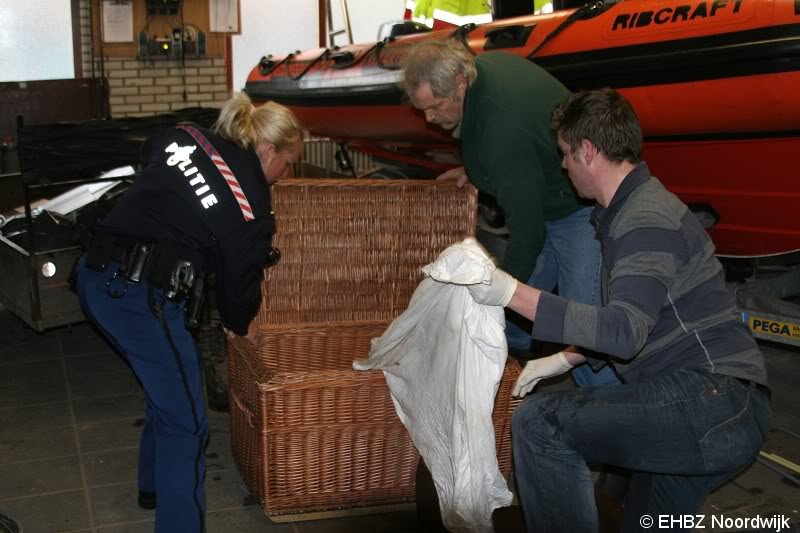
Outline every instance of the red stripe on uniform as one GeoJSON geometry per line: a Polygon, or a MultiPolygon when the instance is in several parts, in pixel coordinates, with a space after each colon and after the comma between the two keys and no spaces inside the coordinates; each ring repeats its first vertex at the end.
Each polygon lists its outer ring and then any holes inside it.
{"type": "Polygon", "coordinates": [[[239,205],[245,220],[254,220],[252,209],[236,177],[222,158],[207,139],[196,129],[190,126],[178,126],[178,128],[186,131],[197,141],[207,154],[215,166],[222,175],[239,205]]]}

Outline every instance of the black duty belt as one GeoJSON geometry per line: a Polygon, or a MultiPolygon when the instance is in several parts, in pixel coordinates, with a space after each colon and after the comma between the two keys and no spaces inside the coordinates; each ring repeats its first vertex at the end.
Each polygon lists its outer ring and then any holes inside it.
{"type": "Polygon", "coordinates": [[[203,277],[189,258],[192,254],[184,247],[171,241],[157,241],[137,240],[98,232],[86,248],[86,266],[95,270],[104,272],[110,263],[117,263],[116,275],[131,283],[138,283],[144,280],[162,289],[169,300],[179,300],[189,295],[195,283],[203,277]]]}

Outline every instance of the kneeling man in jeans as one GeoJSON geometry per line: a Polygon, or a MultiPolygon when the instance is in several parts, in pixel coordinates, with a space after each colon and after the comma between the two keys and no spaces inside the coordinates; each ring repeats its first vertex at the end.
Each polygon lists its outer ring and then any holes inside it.
{"type": "Polygon", "coordinates": [[[602,246],[602,306],[583,305],[519,283],[498,268],[491,283],[468,286],[477,303],[507,306],[534,321],[533,337],[583,348],[582,353],[570,350],[527,363],[516,388],[528,393],[540,379],[558,375],[587,360],[595,369],[611,363],[624,382],[621,386],[588,388],[530,395],[515,411],[513,421],[514,462],[517,483],[528,529],[543,533],[597,533],[599,525],[588,462],[613,465],[634,471],[624,506],[624,532],[640,531],[642,516],[697,514],[708,492],[755,460],[769,428],[769,391],[763,357],[736,310],[709,237],[688,208],[651,175],[645,162],[641,161],[642,132],[632,106],[616,91],[606,89],[574,94],[554,111],[553,125],[563,157],[563,164],[580,196],[598,202],[591,217],[602,246]]]}

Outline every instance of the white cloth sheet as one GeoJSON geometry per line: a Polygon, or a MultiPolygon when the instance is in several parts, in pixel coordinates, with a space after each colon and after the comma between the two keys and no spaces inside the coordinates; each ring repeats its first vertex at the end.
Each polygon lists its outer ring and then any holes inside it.
{"type": "Polygon", "coordinates": [[[353,363],[356,370],[383,369],[397,412],[430,471],[437,490],[444,525],[451,531],[492,531],[491,516],[495,508],[510,505],[512,496],[497,464],[492,414],[495,396],[503,373],[507,354],[503,308],[474,303],[465,285],[490,281],[495,266],[481,246],[472,238],[448,248],[432,263],[423,268],[426,277],[417,288],[406,311],[391,324],[382,337],[374,340],[368,359],[353,363]]]}

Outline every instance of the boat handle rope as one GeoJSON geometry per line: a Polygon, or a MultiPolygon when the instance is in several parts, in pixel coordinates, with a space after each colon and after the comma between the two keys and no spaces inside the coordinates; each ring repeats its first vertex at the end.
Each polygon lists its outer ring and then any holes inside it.
{"type": "MultiPolygon", "coordinates": [[[[616,0],[605,1],[600,0],[590,2],[576,9],[554,30],[545,37],[542,41],[526,58],[531,59],[546,45],[576,21],[588,19],[598,15],[617,3],[616,0]]],[[[349,62],[336,63],[335,58],[333,68],[342,68],[354,66],[363,60],[370,52],[374,51],[376,63],[379,68],[387,70],[401,70],[401,66],[396,64],[390,65],[383,63],[381,56],[383,49],[395,39],[388,37],[382,41],[378,42],[354,60],[349,62]]],[[[270,61],[271,55],[262,57],[259,65],[261,74],[265,76],[269,74],[282,64],[286,64],[287,74],[289,70],[289,62],[295,57],[296,53],[290,53],[280,61],[276,63],[270,61]]],[[[459,40],[471,54],[477,55],[476,51],[472,49],[467,40],[467,36],[478,27],[476,23],[467,23],[454,30],[450,37],[459,40]]],[[[303,77],[309,70],[321,60],[330,58],[332,50],[338,50],[338,46],[333,49],[326,49],[306,66],[297,76],[289,76],[292,81],[296,81],[303,77]]]]}
{"type": "Polygon", "coordinates": [[[376,43],[375,50],[375,57],[377,66],[382,69],[387,70],[400,70],[402,67],[398,64],[388,65],[383,63],[381,59],[381,55],[382,51],[386,46],[395,39],[388,37],[381,41],[376,43]]]}
{"type": "MultiPolygon", "coordinates": [[[[327,48],[319,55],[307,64],[303,70],[296,76],[288,76],[293,81],[298,81],[311,70],[310,69],[322,60],[331,59],[334,61],[333,68],[339,69],[353,66],[359,63],[372,52],[374,51],[376,59],[377,65],[381,68],[388,70],[397,70],[401,68],[397,65],[386,65],[381,62],[380,53],[387,41],[377,43],[360,55],[354,60],[344,63],[337,63],[334,53],[338,52],[339,46],[332,49],[327,48]]],[[[262,57],[259,63],[260,73],[265,76],[271,73],[282,64],[286,65],[287,75],[289,72],[290,62],[296,55],[296,53],[291,53],[278,62],[274,62],[270,61],[271,55],[262,57]]]]}
{"type": "Polygon", "coordinates": [[[617,3],[616,0],[610,1],[597,0],[599,1],[589,2],[573,11],[560,25],[546,36],[542,41],[531,53],[526,56],[530,61],[542,48],[556,37],[568,27],[578,20],[586,20],[594,17],[602,13],[617,3]]]}
{"type": "Polygon", "coordinates": [[[290,53],[285,57],[281,60],[277,62],[271,61],[272,54],[267,56],[263,56],[259,62],[259,71],[262,76],[265,76],[269,74],[282,64],[286,62],[296,54],[290,53]]]}
{"type": "MultiPolygon", "coordinates": [[[[473,23],[467,23],[459,27],[451,33],[450,38],[457,39],[469,50],[472,55],[476,55],[476,53],[469,45],[466,39],[467,35],[477,28],[477,24],[473,23]]],[[[381,55],[383,50],[387,45],[395,40],[393,37],[386,37],[384,40],[379,42],[374,46],[376,63],[378,67],[387,70],[399,70],[403,68],[397,64],[389,65],[382,62],[381,55]]]]}
{"type": "MultiPolygon", "coordinates": [[[[380,43],[377,43],[368,49],[359,56],[354,59],[351,59],[349,62],[337,63],[335,59],[332,67],[336,69],[340,69],[350,67],[358,64],[368,55],[374,50],[376,50],[380,43]]],[[[353,53],[349,52],[351,55],[353,53]]]]}
{"type": "Polygon", "coordinates": [[[467,40],[467,36],[474,30],[476,29],[478,25],[474,23],[467,23],[457,28],[450,36],[451,38],[459,40],[472,55],[478,55],[470,46],[467,40]]]}
{"type": "Polygon", "coordinates": [[[331,51],[331,49],[326,48],[322,53],[313,60],[309,62],[303,70],[296,76],[291,76],[289,69],[289,62],[286,63],[287,73],[292,81],[296,81],[303,77],[309,70],[321,60],[327,57],[331,51]]]}
{"type": "MultiPolygon", "coordinates": [[[[309,72],[309,70],[322,60],[331,59],[334,61],[333,68],[340,69],[356,65],[361,61],[373,50],[377,48],[377,44],[376,44],[362,54],[356,59],[350,62],[341,64],[336,62],[334,55],[339,52],[339,47],[327,48],[318,56],[307,64],[303,70],[296,76],[289,76],[292,81],[298,81],[309,72]]],[[[285,60],[289,58],[287,57],[284,61],[286,62],[287,74],[289,67],[289,62],[285,60]]]]}
{"type": "Polygon", "coordinates": [[[536,24],[518,25],[501,26],[490,30],[485,33],[486,41],[484,45],[484,51],[491,50],[523,47],[527,42],[531,34],[535,28],[536,24]]]}

